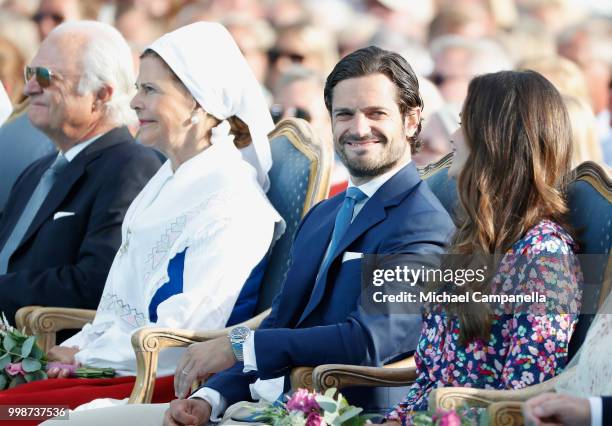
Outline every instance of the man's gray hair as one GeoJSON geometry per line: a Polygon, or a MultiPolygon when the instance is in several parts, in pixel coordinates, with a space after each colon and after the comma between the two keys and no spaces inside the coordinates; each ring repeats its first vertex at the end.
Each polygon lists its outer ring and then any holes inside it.
{"type": "Polygon", "coordinates": [[[130,107],[130,102],[135,92],[135,76],[134,63],[131,51],[126,41],[116,28],[104,23],[95,21],[72,21],[60,25],[53,30],[53,34],[76,33],[85,35],[87,40],[82,48],[81,66],[83,73],[79,82],[78,89],[80,95],[99,90],[103,85],[110,85],[113,89],[112,97],[106,104],[108,120],[117,126],[133,124],[136,120],[136,115],[130,107]]]}

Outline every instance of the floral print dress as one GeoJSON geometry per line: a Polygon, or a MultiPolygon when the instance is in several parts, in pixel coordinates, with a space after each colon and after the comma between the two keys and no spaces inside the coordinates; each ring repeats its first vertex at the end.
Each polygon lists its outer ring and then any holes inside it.
{"type": "Polygon", "coordinates": [[[410,412],[426,410],[429,394],[433,388],[454,386],[493,389],[518,389],[544,381],[560,373],[566,364],[568,344],[576,323],[580,306],[582,275],[577,257],[573,255],[574,243],[572,239],[561,226],[549,220],[543,220],[530,230],[505,253],[491,282],[492,288],[497,290],[497,294],[508,292],[513,294],[537,292],[546,295],[546,304],[532,304],[526,309],[502,312],[494,315],[489,340],[474,339],[467,345],[459,344],[459,321],[455,318],[449,319],[441,309],[431,309],[423,314],[423,326],[415,355],[417,378],[403,401],[387,414],[387,419],[398,421],[405,425],[412,424],[410,412]]]}

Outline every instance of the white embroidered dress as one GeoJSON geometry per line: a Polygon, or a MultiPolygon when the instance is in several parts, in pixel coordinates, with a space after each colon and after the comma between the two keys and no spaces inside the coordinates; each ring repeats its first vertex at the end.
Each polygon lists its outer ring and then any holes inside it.
{"type": "Polygon", "coordinates": [[[612,292],[607,298],[595,317],[580,350],[574,357],[563,373],[560,375],[555,387],[557,392],[564,393],[579,397],[608,396],[612,395],[612,364],[610,357],[612,350],[612,292]]]}
{"type": "MultiPolygon", "coordinates": [[[[166,162],[136,198],[128,210],[122,228],[122,244],[113,262],[94,321],[61,345],[80,347],[75,359],[83,365],[114,368],[119,375],[136,375],[135,357],[130,341],[132,333],[142,327],[150,326],[206,330],[224,328],[242,287],[252,270],[263,258],[283,227],[282,219],[270,204],[257,181],[256,171],[243,158],[227,133],[228,125],[221,125],[213,130],[213,146],[184,163],[173,173],[170,162],[166,162]],[[158,319],[155,324],[150,324],[148,307],[154,294],[168,279],[168,264],[173,257],[186,249],[182,293],[176,294],[163,301],[157,308],[158,319]]],[[[169,349],[161,352],[157,376],[172,375],[183,349],[169,349]]]]}

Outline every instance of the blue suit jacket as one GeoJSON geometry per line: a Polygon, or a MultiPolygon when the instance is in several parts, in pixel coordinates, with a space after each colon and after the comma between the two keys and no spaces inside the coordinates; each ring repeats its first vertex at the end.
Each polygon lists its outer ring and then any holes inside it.
{"type": "MultiPolygon", "coordinates": [[[[255,347],[258,372],[242,373],[242,363],[212,377],[205,385],[220,392],[229,404],[250,399],[249,384],[258,378],[265,379],[288,375],[293,367],[338,363],[376,366],[415,350],[421,326],[421,317],[417,315],[372,315],[364,311],[359,304],[361,289],[361,259],[342,262],[343,253],[348,251],[367,254],[404,253],[442,253],[454,229],[451,218],[424,182],[420,178],[414,165],[410,163],[391,178],[369,199],[353,221],[333,256],[333,260],[328,270],[323,270],[317,281],[317,274],[330,241],[336,215],[344,199],[344,193],[318,204],[305,217],[297,230],[292,247],[292,263],[280,293],[274,300],[271,313],[255,333],[255,347]]],[[[374,390],[366,391],[371,401],[374,390]]]]}

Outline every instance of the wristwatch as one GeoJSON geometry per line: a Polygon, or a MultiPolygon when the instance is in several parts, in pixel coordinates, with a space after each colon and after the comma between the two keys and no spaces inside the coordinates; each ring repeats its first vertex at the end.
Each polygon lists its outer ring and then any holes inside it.
{"type": "Polygon", "coordinates": [[[231,344],[232,350],[237,361],[244,361],[243,352],[243,344],[245,340],[250,336],[251,331],[248,327],[244,326],[238,326],[231,329],[229,333],[229,339],[231,344]]]}

